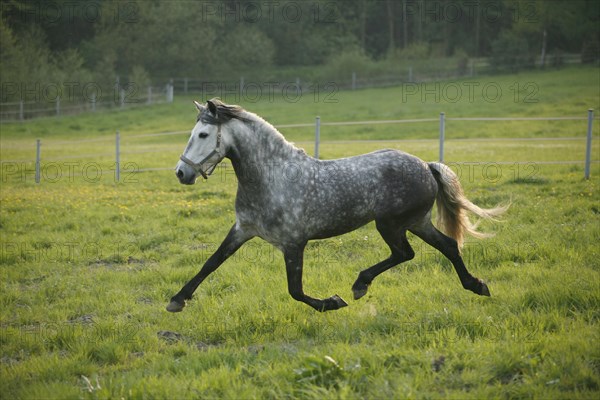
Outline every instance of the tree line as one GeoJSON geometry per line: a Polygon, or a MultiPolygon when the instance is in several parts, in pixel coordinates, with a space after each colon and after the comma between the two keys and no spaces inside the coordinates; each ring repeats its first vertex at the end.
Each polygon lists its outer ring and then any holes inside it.
{"type": "Polygon", "coordinates": [[[600,3],[595,0],[447,0],[244,0],[200,1],[56,0],[50,1],[13,0],[2,2],[0,12],[0,58],[1,102],[36,95],[35,86],[50,82],[95,82],[103,87],[115,86],[117,78],[142,85],[157,84],[173,77],[186,77],[208,80],[238,79],[241,75],[267,79],[272,78],[282,71],[326,69],[341,64],[357,66],[375,63],[394,65],[413,59],[425,60],[454,57],[463,63],[470,58],[488,57],[499,70],[560,63],[562,53],[581,53],[583,62],[598,62],[599,50],[600,3]]]}

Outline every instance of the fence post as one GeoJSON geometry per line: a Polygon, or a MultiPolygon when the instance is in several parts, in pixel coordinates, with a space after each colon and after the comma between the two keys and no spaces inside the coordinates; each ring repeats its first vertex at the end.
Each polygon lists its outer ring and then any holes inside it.
{"type": "Polygon", "coordinates": [[[23,121],[24,117],[24,104],[23,100],[20,100],[19,107],[19,120],[22,121],[23,121]]]}
{"type": "Polygon", "coordinates": [[[317,160],[319,157],[319,153],[320,133],[320,117],[318,116],[316,117],[315,126],[315,147],[314,156],[317,160]]]}
{"type": "Polygon", "coordinates": [[[173,85],[170,83],[168,83],[166,87],[166,102],[168,103],[172,103],[173,101],[173,85]]]}
{"type": "Polygon", "coordinates": [[[120,181],[120,133],[118,129],[116,132],[116,155],[115,176],[115,181],[118,182],[120,181]]]}
{"type": "Polygon", "coordinates": [[[92,95],[91,103],[92,111],[93,112],[97,111],[96,110],[97,95],[95,91],[92,95]]]}
{"type": "Polygon", "coordinates": [[[186,76],[184,79],[184,93],[187,94],[188,92],[188,79],[186,76]]]}
{"type": "Polygon", "coordinates": [[[240,83],[239,94],[240,99],[242,98],[244,91],[245,84],[243,75],[242,77],[241,75],[240,79],[240,83]]]}
{"type": "Polygon", "coordinates": [[[147,91],[147,104],[152,104],[152,87],[150,86],[148,86],[147,91]]]}
{"type": "Polygon", "coordinates": [[[413,80],[413,73],[412,66],[409,66],[408,73],[408,81],[410,84],[413,80]]]}
{"type": "Polygon", "coordinates": [[[41,140],[37,138],[36,143],[36,153],[35,174],[35,181],[38,185],[40,183],[40,179],[41,159],[41,140]]]}
{"type": "Polygon", "coordinates": [[[60,98],[61,97],[57,96],[56,101],[56,115],[59,116],[60,116],[60,98]]]}
{"type": "Polygon", "coordinates": [[[441,111],[440,115],[439,128],[440,133],[439,144],[439,162],[443,163],[444,161],[444,151],[445,129],[445,113],[441,111]]]}
{"type": "Polygon", "coordinates": [[[352,90],[355,90],[356,88],[356,73],[354,72],[352,72],[352,82],[351,86],[352,90]]]}
{"type": "Polygon", "coordinates": [[[592,129],[593,113],[593,109],[588,109],[588,123],[587,132],[586,151],[585,168],[584,177],[586,180],[590,178],[591,150],[592,144],[592,129]]]}

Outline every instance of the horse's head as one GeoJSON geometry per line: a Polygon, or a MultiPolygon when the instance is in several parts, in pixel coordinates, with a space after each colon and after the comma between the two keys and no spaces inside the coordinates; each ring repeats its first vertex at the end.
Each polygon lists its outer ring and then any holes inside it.
{"type": "Polygon", "coordinates": [[[209,100],[205,106],[195,101],[194,102],[199,112],[195,126],[192,130],[190,138],[186,147],[175,169],[176,174],[179,180],[183,184],[194,184],[199,174],[207,179],[212,173],[218,164],[225,156],[225,145],[222,136],[221,130],[222,120],[220,122],[217,107],[219,101],[209,100]]]}

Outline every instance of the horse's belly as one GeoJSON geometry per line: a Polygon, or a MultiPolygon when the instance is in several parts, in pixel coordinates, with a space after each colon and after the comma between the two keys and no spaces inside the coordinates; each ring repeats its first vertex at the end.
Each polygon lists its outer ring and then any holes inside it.
{"type": "Polygon", "coordinates": [[[366,208],[358,209],[354,207],[340,208],[335,207],[323,213],[319,213],[308,218],[307,235],[309,239],[321,239],[341,235],[352,231],[374,220],[376,215],[374,209],[370,207],[366,208]]]}

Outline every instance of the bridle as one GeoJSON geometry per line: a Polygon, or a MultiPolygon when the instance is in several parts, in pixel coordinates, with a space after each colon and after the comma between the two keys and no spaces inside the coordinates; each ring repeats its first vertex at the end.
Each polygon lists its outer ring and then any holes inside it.
{"type": "Polygon", "coordinates": [[[186,157],[182,154],[180,157],[180,160],[192,167],[196,173],[200,173],[204,179],[208,179],[208,176],[212,174],[217,165],[216,163],[211,167],[205,171],[202,168],[204,163],[215,155],[217,155],[222,159],[222,155],[220,151],[221,139],[221,124],[218,124],[216,144],[216,148],[207,156],[202,160],[200,162],[196,163],[186,157]]]}

